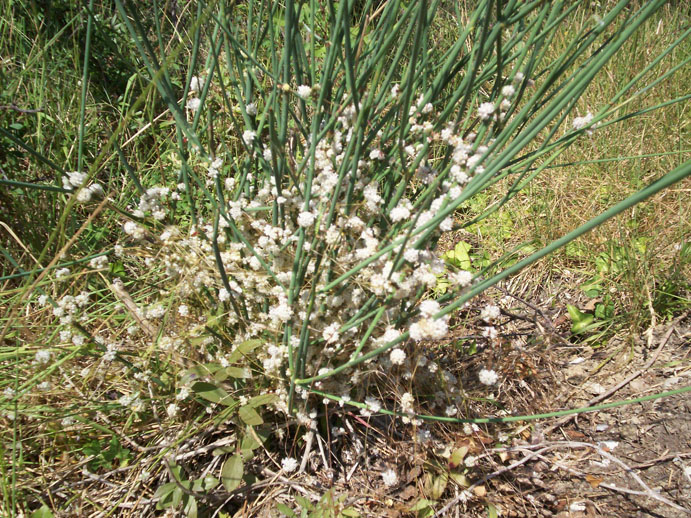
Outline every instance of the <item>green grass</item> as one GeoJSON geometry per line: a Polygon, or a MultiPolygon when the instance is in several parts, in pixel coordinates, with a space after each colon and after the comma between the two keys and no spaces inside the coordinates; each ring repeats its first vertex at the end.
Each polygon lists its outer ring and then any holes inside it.
{"type": "MultiPolygon", "coordinates": [[[[395,66],[395,43],[368,73],[362,70],[371,54],[329,53],[335,28],[317,2],[304,3],[301,22],[313,26],[306,48],[285,46],[279,33],[267,44],[252,24],[231,24],[209,5],[194,2],[152,5],[90,3],[93,17],[71,1],[52,2],[49,17],[33,2],[2,0],[0,14],[0,173],[1,248],[0,323],[0,514],[13,517],[65,515],[142,516],[137,507],[116,507],[124,502],[160,496],[160,507],[179,506],[189,516],[215,508],[214,492],[252,483],[265,466],[278,472],[282,457],[301,457],[305,422],[271,411],[277,376],[247,380],[247,370],[260,373],[263,359],[249,329],[226,324],[243,301],[222,303],[216,292],[244,273],[231,270],[216,278],[221,249],[195,241],[164,251],[156,238],[169,224],[199,234],[205,226],[218,239],[221,180],[205,182],[207,158],[189,147],[196,139],[206,152],[226,157],[221,176],[243,182],[256,163],[242,143],[243,128],[251,123],[267,129],[274,144],[292,146],[300,160],[311,153],[305,137],[322,131],[310,111],[332,86],[336,105],[343,94],[367,96],[354,85],[375,77],[398,83],[408,75],[422,89],[432,81],[404,65],[418,52],[423,69],[435,72],[473,6],[441,3],[437,25],[416,37],[416,22],[395,66]],[[165,223],[135,213],[141,186],[187,184],[165,223]],[[102,185],[108,200],[79,205],[61,188],[63,172],[78,170],[102,185]],[[85,290],[92,296],[76,313],[69,338],[52,314],[55,302],[85,290]],[[190,76],[216,66],[202,109],[194,115],[185,109],[190,76]],[[223,434],[234,440],[198,457],[169,458],[217,441],[223,434]],[[298,85],[323,83],[312,104],[300,102],[293,92],[298,85]],[[145,240],[123,239],[123,224],[129,220],[145,225],[145,240]],[[125,489],[109,493],[81,474],[84,469],[125,489]],[[172,275],[165,261],[177,261],[176,254],[191,263],[181,276],[172,275]],[[311,59],[334,59],[331,72],[308,66],[311,59]],[[93,267],[88,260],[107,251],[108,267],[93,267]],[[161,317],[148,317],[133,310],[162,306],[161,317]],[[257,103],[257,119],[248,116],[248,101],[257,103]],[[290,82],[291,95],[280,94],[279,82],[290,82]],[[69,276],[57,280],[56,269],[69,266],[69,276]],[[37,351],[51,352],[45,363],[36,360],[37,351]],[[98,487],[102,494],[84,494],[85,487],[98,487]],[[235,37],[218,44],[221,33],[235,37]],[[240,48],[250,47],[253,63],[240,48]],[[212,39],[220,55],[210,51],[212,39]]],[[[516,176],[507,177],[469,199],[453,215],[473,236],[477,255],[492,261],[523,246],[508,265],[530,256],[690,159],[689,102],[676,102],[584,135],[554,157],[552,164],[506,204],[474,225],[468,223],[502,200],[516,176]]],[[[595,298],[593,327],[572,341],[600,348],[615,334],[633,337],[657,319],[670,319],[689,307],[689,178],[610,220],[513,277],[528,301],[557,289],[573,294],[582,303],[595,298]]],[[[689,17],[669,3],[634,34],[573,107],[563,107],[569,125],[573,116],[596,111],[688,29],[689,17]]],[[[623,97],[606,120],[613,120],[686,95],[691,71],[687,65],[646,91],[623,97]]],[[[475,106],[492,91],[491,66],[482,65],[477,90],[461,74],[440,82],[439,98],[458,95],[459,102],[475,106]]],[[[558,58],[575,36],[593,27],[598,8],[579,7],[546,48],[542,66],[558,58]]],[[[290,356],[290,396],[304,381],[327,375],[309,371],[310,362],[323,359],[310,351],[306,319],[297,356],[290,356]]],[[[384,171],[379,174],[389,199],[417,189],[421,205],[433,199],[425,182],[384,171]]],[[[369,377],[357,387],[356,397],[401,395],[403,384],[388,374],[369,377]]],[[[647,85],[689,57],[691,38],[686,37],[633,91],[647,85]]],[[[469,387],[463,406],[475,415],[495,409],[480,387],[469,387]]],[[[389,315],[374,305],[368,308],[360,348],[389,315]]],[[[384,23],[368,3],[353,11],[352,25],[384,23]]],[[[303,174],[285,155],[276,153],[274,165],[285,177],[303,174]]],[[[301,233],[293,273],[307,271],[306,233],[301,233]]],[[[342,496],[326,492],[316,509],[344,508],[342,496]]],[[[255,193],[272,170],[258,166],[254,183],[244,183],[243,190],[255,193]]],[[[443,413],[423,392],[415,396],[422,412],[443,413]]],[[[335,256],[325,290],[346,275],[335,256]]],[[[384,133],[398,134],[397,119],[388,113],[380,118],[384,133]]],[[[233,6],[235,20],[245,20],[258,2],[233,6]]],[[[544,148],[544,133],[524,147],[519,156],[544,148]]],[[[328,366],[334,372],[354,366],[347,356],[328,366]]],[[[292,297],[300,297],[295,274],[288,285],[292,297]]],[[[277,345],[291,336],[267,330],[277,345]]],[[[460,308],[468,293],[445,299],[460,308]]],[[[329,433],[328,417],[319,416],[320,433],[329,433]]],[[[319,397],[339,397],[328,383],[319,397]]],[[[536,88],[550,69],[535,71],[536,88]]],[[[278,29],[292,25],[275,13],[278,29]]],[[[385,105],[388,88],[382,89],[376,102],[385,105]]],[[[316,283],[306,291],[317,305],[316,283]]],[[[522,172],[529,160],[517,160],[516,172],[522,172]]],[[[555,310],[566,312],[566,302],[558,299],[555,310]]],[[[299,506],[314,513],[314,505],[304,500],[299,506]]],[[[535,407],[524,411],[541,414],[547,409],[535,407]]],[[[574,66],[593,57],[586,52],[574,66]]]]}

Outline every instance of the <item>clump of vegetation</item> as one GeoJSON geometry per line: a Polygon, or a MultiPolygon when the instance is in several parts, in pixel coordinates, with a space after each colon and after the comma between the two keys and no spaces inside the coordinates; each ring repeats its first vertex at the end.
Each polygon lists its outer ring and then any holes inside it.
{"type": "MultiPolygon", "coordinates": [[[[30,24],[41,19],[17,5],[1,35],[6,48],[17,30],[45,45],[34,61],[50,72],[50,53],[74,66],[61,77],[80,81],[81,94],[62,98],[69,134],[54,119],[63,112],[38,112],[31,131],[21,124],[0,131],[7,194],[0,201],[17,212],[3,242],[5,307],[0,358],[3,373],[3,511],[7,516],[128,512],[141,516],[165,510],[191,516],[228,515],[248,493],[262,486],[257,476],[285,477],[308,469],[335,472],[324,454],[314,465],[308,456],[317,437],[346,434],[329,416],[350,414],[360,420],[382,416],[423,447],[434,436],[425,423],[472,424],[471,401],[493,404],[503,380],[501,368],[474,364],[472,382],[463,381],[448,360],[455,325],[478,330],[474,346],[505,350],[500,325],[508,304],[487,300],[468,309],[472,299],[638,203],[689,176],[688,162],[663,175],[554,239],[517,244],[509,251],[461,242],[442,255],[438,242],[451,232],[492,228],[512,201],[523,199],[570,148],[628,120],[684,100],[683,96],[630,112],[622,111],[657,83],[671,79],[680,67],[654,72],[686,38],[676,38],[607,97],[583,106],[581,100],[601,72],[662,8],[664,1],[634,7],[623,2],[593,15],[563,43],[561,27],[581,8],[577,3],[483,2],[451,13],[443,2],[288,3],[254,2],[228,6],[218,2],[140,6],[115,0],[116,9],[91,1],[86,9],[64,6],[65,29],[49,40],[30,24]],[[79,488],[85,481],[106,484],[117,504],[82,498],[79,488]],[[28,200],[38,210],[18,211],[18,200],[28,200]],[[113,79],[100,60],[120,65],[113,79]],[[64,43],[83,34],[85,46],[64,43]]],[[[430,516],[452,480],[461,490],[470,486],[469,446],[436,455],[426,494],[409,512],[430,516]]],[[[304,498],[278,502],[277,510],[289,516],[357,516],[361,511],[344,496],[324,491],[317,504],[304,498]]],[[[10,81],[1,95],[14,99],[2,116],[26,119],[28,113],[15,105],[24,85],[18,62],[9,64],[10,81]]],[[[573,306],[575,334],[613,315],[604,297],[590,319],[573,306]]],[[[388,467],[379,474],[385,488],[398,484],[398,470],[388,467]]],[[[30,49],[16,42],[17,55],[30,55],[30,49]]]]}

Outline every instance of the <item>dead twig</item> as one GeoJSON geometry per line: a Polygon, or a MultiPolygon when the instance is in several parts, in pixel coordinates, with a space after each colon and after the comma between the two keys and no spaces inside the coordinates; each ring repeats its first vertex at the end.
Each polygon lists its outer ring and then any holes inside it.
{"type": "MultiPolygon", "coordinates": [[[[596,449],[599,454],[623,467],[642,488],[644,491],[638,491],[622,487],[607,483],[599,483],[598,486],[615,491],[640,496],[645,496],[659,501],[677,510],[685,513],[691,515],[691,510],[681,506],[654,491],[629,467],[620,460],[602,449],[594,445],[586,443],[572,443],[564,442],[563,446],[577,447],[581,446],[596,449]]],[[[538,452],[535,456],[561,469],[580,477],[585,478],[587,474],[570,467],[557,462],[552,461],[538,452]]]]}
{"type": "MultiPolygon", "coordinates": [[[[675,328],[676,324],[685,318],[689,312],[685,312],[670,323],[669,328],[665,334],[655,352],[649,362],[641,369],[633,373],[621,382],[604,393],[588,401],[586,407],[593,406],[608,398],[619,390],[650,369],[657,360],[662,350],[668,341],[675,328]]],[[[560,419],[555,423],[547,427],[543,432],[546,435],[574,419],[579,414],[573,414],[560,419]]]]}
{"type": "Polygon", "coordinates": [[[13,103],[9,105],[0,105],[0,110],[9,110],[25,114],[30,114],[41,113],[45,110],[43,108],[33,109],[25,109],[19,107],[13,103]]]}
{"type": "MultiPolygon", "coordinates": [[[[494,286],[501,292],[515,299],[520,303],[533,310],[536,316],[539,314],[542,319],[550,330],[552,336],[556,337],[558,341],[564,345],[573,346],[570,342],[560,335],[558,331],[549,317],[541,308],[499,286],[494,286]]],[[[501,310],[507,315],[520,318],[518,315],[514,315],[505,310],[501,310]]],[[[538,326],[537,318],[533,317],[532,322],[538,326]]]]}
{"type": "Polygon", "coordinates": [[[643,490],[639,491],[606,483],[600,483],[598,487],[634,495],[650,497],[686,514],[691,514],[691,510],[679,505],[651,489],[632,468],[610,453],[598,446],[590,443],[571,441],[562,441],[558,442],[545,442],[538,444],[500,448],[496,448],[476,457],[476,461],[501,452],[524,452],[525,457],[509,465],[492,472],[462,491],[459,495],[434,514],[433,518],[442,516],[462,502],[472,497],[472,490],[477,487],[500,475],[509,472],[533,459],[538,458],[568,472],[580,477],[585,477],[587,474],[549,459],[543,454],[552,450],[564,448],[581,449],[590,449],[594,450],[603,457],[616,464],[629,474],[643,490]]]}

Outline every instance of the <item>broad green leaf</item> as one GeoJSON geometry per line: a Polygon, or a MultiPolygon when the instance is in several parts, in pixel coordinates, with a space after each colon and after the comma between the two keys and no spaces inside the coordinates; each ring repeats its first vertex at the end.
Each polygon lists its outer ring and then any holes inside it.
{"type": "Polygon", "coordinates": [[[186,504],[184,508],[184,511],[186,518],[197,518],[198,514],[198,508],[197,503],[195,498],[190,496],[188,499],[186,504]]]}
{"type": "Polygon", "coordinates": [[[269,404],[276,400],[277,398],[276,394],[263,394],[254,397],[249,400],[247,406],[254,408],[260,406],[269,404]]]}
{"type": "Polygon", "coordinates": [[[236,454],[227,459],[222,467],[221,476],[221,480],[223,485],[227,491],[231,491],[237,488],[242,481],[244,470],[244,463],[242,457],[236,454]]]}
{"type": "Polygon", "coordinates": [[[456,468],[462,463],[464,458],[468,452],[468,446],[462,446],[464,447],[454,449],[449,459],[449,466],[452,470],[456,468]]]}
{"type": "Polygon", "coordinates": [[[295,495],[294,497],[296,501],[300,506],[303,510],[308,510],[312,508],[313,507],[310,501],[306,498],[300,495],[295,495]]]}
{"type": "Polygon", "coordinates": [[[469,487],[471,484],[465,475],[461,473],[451,472],[449,474],[450,479],[454,481],[457,484],[462,487],[469,487]]]}
{"type": "Polygon", "coordinates": [[[243,379],[251,377],[251,373],[248,369],[244,368],[230,366],[225,369],[225,373],[230,377],[238,379],[243,379]]]}
{"type": "Polygon", "coordinates": [[[157,508],[160,509],[164,509],[169,506],[172,499],[172,494],[178,485],[174,482],[170,482],[158,487],[154,494],[154,499],[158,499],[157,508]]]}
{"type": "Polygon", "coordinates": [[[492,503],[486,502],[488,517],[489,518],[498,518],[498,512],[496,508],[492,503]]]}
{"type": "Polygon", "coordinates": [[[30,518],[53,518],[54,516],[51,510],[44,504],[42,507],[36,510],[31,513],[30,518]]]}
{"type": "Polygon", "coordinates": [[[410,511],[419,511],[431,508],[436,504],[436,501],[434,501],[426,499],[419,499],[410,509],[410,511]]]}
{"type": "Polygon", "coordinates": [[[439,475],[434,477],[432,484],[431,491],[431,496],[436,500],[440,499],[444,492],[447,486],[449,476],[448,472],[443,472],[439,475]]]}
{"type": "Polygon", "coordinates": [[[171,505],[174,509],[175,508],[179,506],[182,500],[183,494],[182,489],[177,485],[176,485],[172,492],[172,498],[171,505]]]}
{"type": "Polygon", "coordinates": [[[229,406],[234,404],[235,402],[225,390],[212,384],[205,382],[198,382],[192,385],[192,390],[201,397],[211,402],[229,406]]]}
{"type": "Polygon", "coordinates": [[[255,426],[263,424],[263,420],[259,414],[249,405],[245,405],[239,409],[239,415],[242,420],[247,424],[251,426],[255,426]]]}
{"type": "Polygon", "coordinates": [[[281,503],[277,503],[276,505],[276,509],[283,514],[289,518],[297,518],[296,514],[295,514],[291,508],[286,505],[281,503]]]}
{"type": "Polygon", "coordinates": [[[582,312],[575,306],[568,304],[567,308],[569,315],[572,321],[572,325],[571,329],[572,333],[577,334],[581,333],[586,330],[590,324],[594,321],[594,315],[587,313],[582,312]]]}
{"type": "Polygon", "coordinates": [[[472,247],[473,246],[464,241],[460,241],[454,248],[454,249],[447,252],[443,255],[443,259],[448,263],[461,269],[466,270],[471,270],[471,259],[469,253],[472,247]]]}
{"type": "Polygon", "coordinates": [[[255,349],[264,343],[264,340],[258,339],[251,339],[253,340],[248,340],[238,345],[236,349],[235,348],[228,359],[230,363],[235,362],[247,356],[255,349]]]}

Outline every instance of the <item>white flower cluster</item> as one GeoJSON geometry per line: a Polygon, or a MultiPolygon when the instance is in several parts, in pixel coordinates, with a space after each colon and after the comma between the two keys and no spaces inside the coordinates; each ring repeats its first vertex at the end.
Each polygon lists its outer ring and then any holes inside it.
{"type": "MultiPolygon", "coordinates": [[[[53,315],[59,318],[62,325],[71,324],[76,319],[80,321],[86,319],[86,314],[80,314],[80,310],[86,306],[89,302],[90,294],[83,290],[79,295],[75,296],[70,295],[66,295],[59,300],[52,310],[53,315]]],[[[48,298],[42,295],[39,299],[39,304],[46,306],[48,303],[48,298]]]]}
{"type": "Polygon", "coordinates": [[[143,218],[150,213],[156,220],[162,220],[166,217],[166,212],[164,208],[164,203],[166,198],[170,193],[170,189],[166,187],[153,187],[148,189],[141,197],[137,209],[132,212],[136,217],[143,218]]]}
{"type": "Polygon", "coordinates": [[[479,373],[478,377],[480,382],[485,385],[490,386],[495,384],[498,380],[498,374],[494,370],[482,369],[479,373]]]}
{"type": "Polygon", "coordinates": [[[87,186],[85,184],[87,180],[87,176],[85,173],[77,172],[67,172],[62,178],[63,188],[69,191],[73,191],[78,190],[77,197],[77,202],[86,203],[92,200],[92,198],[101,198],[105,195],[103,187],[99,184],[94,182],[87,186]]]}
{"type": "Polygon", "coordinates": [[[197,76],[193,76],[190,81],[189,92],[190,96],[188,98],[186,107],[192,112],[195,112],[199,110],[201,106],[201,100],[196,96],[202,89],[204,85],[204,78],[197,76]]]}
{"type": "Polygon", "coordinates": [[[584,128],[589,125],[593,119],[593,115],[590,111],[585,116],[581,117],[575,117],[572,123],[574,130],[580,130],[584,128]]]}
{"type": "MultiPolygon", "coordinates": [[[[318,141],[297,143],[304,147],[298,154],[290,145],[283,150],[253,129],[246,129],[241,137],[245,145],[263,153],[252,156],[264,166],[274,167],[272,160],[279,154],[291,154],[289,162],[299,164],[294,175],[265,174],[260,170],[225,178],[222,158],[215,158],[204,165],[209,180],[218,180],[225,201],[217,226],[201,217],[188,233],[172,225],[160,231],[157,244],[148,238],[141,247],[151,251],[145,265],[160,264],[173,282],[177,314],[192,322],[195,309],[207,304],[209,294],[221,311],[214,311],[214,324],[227,327],[237,346],[253,338],[264,342],[252,352],[266,379],[277,380],[271,388],[278,396],[277,409],[286,410],[288,394],[282,379],[293,374],[288,367],[299,349],[306,355],[293,364],[299,378],[321,375],[348,361],[375,350],[387,353],[368,360],[368,368],[350,368],[342,374],[316,382],[318,388],[346,395],[366,377],[391,368],[403,379],[410,380],[413,374],[443,379],[448,393],[458,394],[458,379],[402,343],[405,331],[413,341],[444,339],[448,332],[448,315],[436,300],[418,300],[437,285],[439,275],[447,273],[445,263],[430,249],[442,232],[453,229],[454,222],[447,209],[458,198],[473,175],[483,173],[482,161],[488,159],[488,148],[476,141],[476,134],[462,136],[453,123],[436,133],[434,105],[421,96],[407,115],[411,128],[410,137],[401,142],[398,134],[387,136],[381,131],[356,161],[350,156],[357,133],[357,107],[344,102],[336,125],[318,141]],[[424,203],[411,199],[409,192],[389,193],[372,179],[391,168],[413,171],[422,183],[432,186],[424,203]],[[436,151],[421,145],[421,134],[437,146],[449,146],[452,160],[447,171],[437,171],[433,166],[436,151]],[[383,312],[374,323],[372,308],[383,307],[383,312]],[[348,278],[336,286],[330,286],[341,275],[348,278]],[[428,237],[423,245],[418,243],[420,235],[428,237]]],[[[126,221],[123,232],[139,241],[146,236],[146,219],[165,220],[173,196],[167,187],[152,187],[142,195],[133,214],[143,222],[126,221]]],[[[179,336],[165,336],[157,342],[161,349],[188,354],[186,342],[179,336]]],[[[140,317],[163,320],[166,306],[153,300],[140,317]]],[[[471,272],[459,271],[448,275],[460,290],[472,282],[471,272]]],[[[363,414],[376,413],[383,407],[381,401],[369,400],[363,414]]],[[[294,92],[302,99],[312,99],[313,89],[303,85],[294,92]]],[[[412,413],[412,395],[400,400],[404,413],[412,413]]],[[[228,368],[229,357],[214,353],[209,356],[228,368]]],[[[487,102],[481,110],[489,118],[498,108],[487,102]]],[[[506,86],[501,94],[508,99],[516,93],[506,86]]],[[[298,385],[295,394],[305,399],[308,393],[298,385]]],[[[114,358],[117,348],[107,349],[106,356],[114,358]]],[[[482,317],[489,322],[495,315],[490,311],[482,317]]],[[[447,408],[441,397],[434,404],[447,408]]],[[[91,266],[105,267],[105,259],[91,266]]],[[[149,228],[162,226],[154,221],[149,228]]]]}

